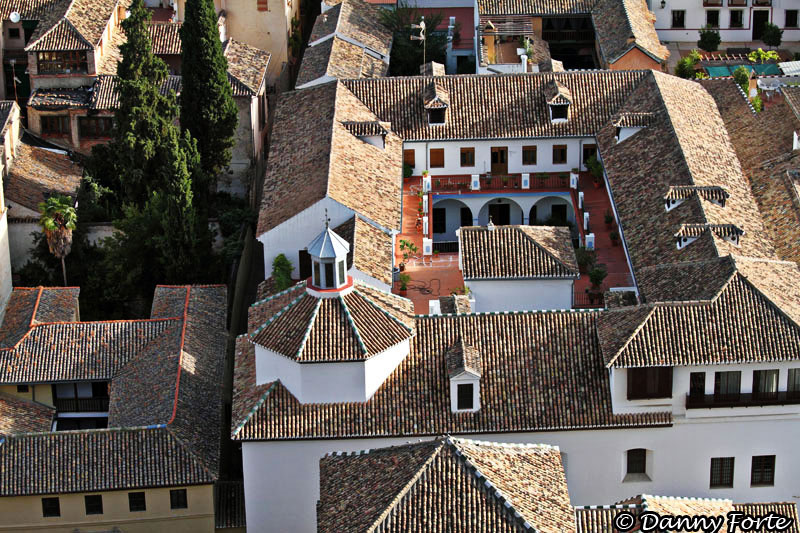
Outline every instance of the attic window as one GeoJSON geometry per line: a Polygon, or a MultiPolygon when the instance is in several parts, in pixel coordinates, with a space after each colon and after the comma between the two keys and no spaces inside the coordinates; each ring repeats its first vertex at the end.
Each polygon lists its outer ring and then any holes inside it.
{"type": "Polygon", "coordinates": [[[428,112],[428,118],[429,124],[433,125],[434,124],[438,125],[445,124],[446,109],[429,109],[428,112]]]}
{"type": "Polygon", "coordinates": [[[679,250],[687,246],[696,240],[697,240],[698,237],[683,236],[679,236],[676,241],[677,243],[677,247],[679,250]]]}
{"type": "Polygon", "coordinates": [[[561,121],[566,121],[568,117],[568,113],[569,105],[550,105],[551,115],[551,120],[554,121],[563,120],[561,121]]]}
{"type": "Polygon", "coordinates": [[[457,385],[457,410],[472,410],[474,405],[474,383],[462,383],[457,385]]]}
{"type": "Polygon", "coordinates": [[[480,379],[482,371],[480,352],[472,345],[466,343],[460,338],[446,351],[446,357],[450,386],[451,412],[475,412],[480,409],[480,379]]]}

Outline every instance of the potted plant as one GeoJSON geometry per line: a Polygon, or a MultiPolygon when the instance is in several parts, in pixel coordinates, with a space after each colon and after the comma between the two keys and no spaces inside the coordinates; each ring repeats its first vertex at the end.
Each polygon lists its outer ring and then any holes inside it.
{"type": "Polygon", "coordinates": [[[586,274],[594,264],[596,260],[596,253],[594,250],[590,250],[584,247],[581,247],[575,250],[576,258],[579,268],[579,273],[586,274]]]}
{"type": "Polygon", "coordinates": [[[614,221],[614,218],[612,213],[609,209],[605,212],[604,219],[607,229],[611,229],[614,221]]]}
{"type": "Polygon", "coordinates": [[[595,188],[599,189],[602,185],[603,179],[603,167],[601,162],[597,158],[596,153],[587,160],[586,165],[593,177],[593,181],[595,188]]]}
{"type": "Polygon", "coordinates": [[[411,177],[413,173],[413,167],[407,163],[403,163],[403,175],[406,179],[411,177]]]}
{"type": "Polygon", "coordinates": [[[402,251],[403,261],[399,266],[401,271],[404,271],[405,267],[405,264],[408,260],[411,254],[417,253],[418,249],[414,243],[405,239],[400,239],[400,250],[402,251]]]}
{"type": "Polygon", "coordinates": [[[589,276],[592,287],[595,291],[599,291],[604,280],[607,276],[608,273],[605,265],[599,264],[595,264],[589,273],[589,276]]]}
{"type": "Polygon", "coordinates": [[[619,244],[619,239],[620,237],[618,232],[613,230],[610,234],[610,238],[613,246],[618,246],[619,244]]]}
{"type": "Polygon", "coordinates": [[[428,170],[423,170],[422,173],[422,177],[424,178],[428,177],[430,173],[429,172],[428,170]]]}
{"type": "Polygon", "coordinates": [[[401,273],[398,277],[399,287],[399,295],[405,297],[407,296],[408,288],[408,284],[411,279],[409,275],[405,273],[401,273]]]}

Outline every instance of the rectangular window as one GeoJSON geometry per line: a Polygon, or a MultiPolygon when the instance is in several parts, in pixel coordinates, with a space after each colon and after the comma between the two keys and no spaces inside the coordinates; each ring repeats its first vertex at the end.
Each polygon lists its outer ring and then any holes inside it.
{"type": "Polygon", "coordinates": [[[766,397],[775,396],[778,390],[778,384],[779,372],[776,368],[771,370],[757,370],[753,372],[753,387],[752,391],[754,396],[763,398],[766,397]]]}
{"type": "Polygon", "coordinates": [[[671,12],[672,16],[671,28],[680,29],[685,28],[685,10],[674,10],[671,12]]]}
{"type": "Polygon", "coordinates": [[[715,372],[715,377],[714,396],[735,396],[740,393],[741,373],[740,371],[727,371],[725,372],[715,372]]]}
{"type": "Polygon", "coordinates": [[[457,409],[462,410],[473,409],[474,404],[473,401],[473,383],[469,383],[465,384],[457,384],[457,409]]]}
{"type": "Polygon", "coordinates": [[[798,28],[798,9],[787,9],[785,12],[785,28],[798,28]]]}
{"type": "Polygon", "coordinates": [[[592,157],[596,157],[597,149],[596,145],[583,145],[582,161],[585,165],[587,161],[589,161],[592,157]]]}
{"type": "Polygon", "coordinates": [[[567,145],[553,145],[552,164],[566,164],[567,160],[567,145]]]}
{"type": "Polygon", "coordinates": [[[85,495],[85,511],[86,515],[92,515],[103,514],[103,506],[102,495],[85,495]]]}
{"type": "Polygon", "coordinates": [[[627,376],[628,380],[627,391],[628,399],[645,399],[668,398],[672,397],[672,367],[655,367],[653,368],[631,368],[627,369],[627,376]]]}
{"type": "Polygon", "coordinates": [[[60,517],[60,502],[58,497],[49,497],[47,498],[42,498],[42,511],[43,517],[60,517]]]}
{"type": "Polygon", "coordinates": [[[787,391],[796,395],[800,395],[800,368],[792,368],[794,369],[789,369],[788,374],[787,391]]]}
{"type": "Polygon", "coordinates": [[[129,505],[129,512],[139,512],[146,511],[146,505],[145,492],[132,492],[128,493],[129,505]]]}
{"type": "Polygon", "coordinates": [[[720,457],[711,459],[710,480],[710,488],[733,488],[734,464],[734,457],[720,457]]]}
{"type": "Polygon", "coordinates": [[[751,475],[751,486],[774,486],[775,466],[775,455],[765,455],[763,456],[752,456],[751,475]]]}
{"type": "Polygon", "coordinates": [[[55,116],[50,115],[46,116],[41,116],[41,120],[42,134],[55,135],[69,135],[71,130],[70,125],[70,117],[67,115],[57,115],[55,116]]]}
{"type": "Polygon", "coordinates": [[[429,124],[434,125],[440,125],[445,123],[446,119],[446,109],[429,109],[428,112],[429,124]]]}
{"type": "Polygon", "coordinates": [[[313,268],[313,284],[318,287],[320,286],[320,268],[319,263],[315,262],[314,261],[313,268]]]}
{"type": "Polygon", "coordinates": [[[462,167],[471,167],[475,166],[475,148],[460,148],[460,162],[462,167]]]}
{"type": "Polygon", "coordinates": [[[17,385],[17,392],[20,393],[28,393],[29,391],[29,386],[27,385],[17,385]]]}
{"type": "Polygon", "coordinates": [[[646,474],[646,449],[631,449],[627,451],[627,474],[646,474]]]}
{"type": "Polygon", "coordinates": [[[345,283],[345,265],[344,261],[340,261],[338,264],[338,270],[339,284],[342,285],[345,283]]]}
{"type": "Polygon", "coordinates": [[[706,372],[690,372],[690,388],[689,392],[690,396],[697,397],[701,397],[705,395],[705,384],[706,372]]]}
{"type": "Polygon", "coordinates": [[[9,28],[8,35],[10,40],[11,39],[19,39],[20,37],[20,29],[18,28],[9,28]]]}
{"type": "Polygon", "coordinates": [[[415,155],[416,151],[412,149],[403,150],[403,163],[415,168],[415,155]]]}
{"type": "Polygon", "coordinates": [[[742,28],[743,26],[744,11],[740,9],[736,10],[730,10],[730,28],[742,28]]]}
{"type": "Polygon", "coordinates": [[[186,489],[175,489],[170,491],[170,503],[171,509],[186,509],[188,506],[186,489]]]}
{"type": "Polygon", "coordinates": [[[473,222],[471,210],[467,207],[461,207],[460,210],[460,226],[472,226],[473,222]]]}
{"type": "Polygon", "coordinates": [[[551,115],[552,120],[566,120],[568,117],[568,113],[569,105],[550,105],[551,115]]]}
{"type": "Polygon", "coordinates": [[[430,149],[430,168],[442,168],[445,166],[444,161],[444,148],[439,148],[437,149],[430,149]]]}
{"type": "Polygon", "coordinates": [[[720,10],[706,10],[706,26],[713,28],[719,28],[719,22],[720,10]]]}
{"type": "Polygon", "coordinates": [[[447,229],[446,218],[446,208],[435,208],[432,210],[433,220],[433,233],[446,233],[447,229]]]}
{"type": "Polygon", "coordinates": [[[537,146],[523,146],[522,151],[522,165],[537,165],[537,146]]]}
{"type": "Polygon", "coordinates": [[[330,288],[334,287],[334,272],[333,263],[324,263],[325,271],[325,287],[330,288]]]}
{"type": "Polygon", "coordinates": [[[82,138],[110,138],[113,125],[113,119],[110,117],[79,117],[79,133],[82,138]]]}
{"type": "Polygon", "coordinates": [[[82,73],[87,73],[87,53],[84,51],[48,51],[44,52],[39,52],[37,58],[38,74],[82,73]]]}

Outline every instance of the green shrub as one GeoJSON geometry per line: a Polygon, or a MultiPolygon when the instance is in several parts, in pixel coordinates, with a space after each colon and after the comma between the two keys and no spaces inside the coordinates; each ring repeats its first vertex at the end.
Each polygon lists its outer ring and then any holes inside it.
{"type": "Polygon", "coordinates": [[[758,95],[752,99],[751,103],[756,112],[759,113],[762,111],[763,107],[763,103],[761,99],[760,95],[758,95]]]}
{"type": "Polygon", "coordinates": [[[586,165],[593,177],[598,178],[598,179],[603,177],[603,167],[601,162],[597,158],[596,154],[594,154],[586,161],[586,165]]]}
{"type": "Polygon", "coordinates": [[[594,287],[600,287],[603,281],[607,276],[608,273],[605,265],[600,264],[593,267],[589,273],[589,277],[591,282],[594,287]]]}
{"type": "Polygon", "coordinates": [[[407,163],[403,163],[403,174],[404,178],[408,178],[412,176],[413,172],[413,167],[407,163]]]}
{"type": "Polygon", "coordinates": [[[284,254],[280,254],[273,259],[272,268],[272,277],[275,283],[276,289],[280,291],[288,288],[293,284],[291,276],[293,268],[292,263],[288,260],[284,254]]]}
{"type": "Polygon", "coordinates": [[[764,26],[761,40],[767,45],[771,47],[777,47],[781,45],[782,41],[782,37],[783,31],[776,25],[772,23],[767,22],[764,26]]]}
{"type": "Polygon", "coordinates": [[[748,70],[744,66],[740,66],[733,72],[733,77],[737,84],[743,88],[746,95],[749,88],[749,79],[750,75],[748,70]]]}
{"type": "Polygon", "coordinates": [[[686,79],[690,79],[694,78],[695,74],[695,61],[689,56],[680,59],[678,63],[675,70],[675,75],[682,78],[686,79]]]}
{"type": "Polygon", "coordinates": [[[708,52],[712,52],[717,51],[721,42],[721,38],[718,30],[707,26],[700,30],[700,38],[697,44],[699,48],[708,52]]]}

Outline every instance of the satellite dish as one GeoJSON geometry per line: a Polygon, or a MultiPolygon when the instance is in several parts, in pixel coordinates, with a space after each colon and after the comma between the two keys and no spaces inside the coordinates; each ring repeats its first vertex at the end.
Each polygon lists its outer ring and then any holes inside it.
{"type": "Polygon", "coordinates": [[[13,23],[17,23],[20,21],[21,17],[21,15],[17,12],[15,11],[10,14],[10,21],[13,23]]]}

